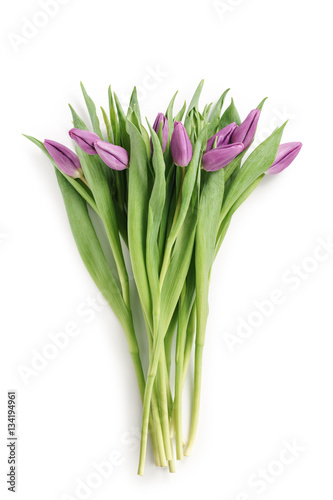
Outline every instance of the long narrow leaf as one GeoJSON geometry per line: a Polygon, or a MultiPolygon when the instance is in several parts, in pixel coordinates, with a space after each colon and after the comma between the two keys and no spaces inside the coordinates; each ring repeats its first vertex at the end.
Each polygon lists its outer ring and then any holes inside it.
{"type": "Polygon", "coordinates": [[[222,220],[232,206],[247,188],[261,175],[271,166],[275,159],[285,125],[277,129],[263,142],[252,152],[240,170],[229,190],[223,205],[220,221],[222,220]]]}
{"type": "Polygon", "coordinates": [[[81,87],[82,91],[88,111],[92,124],[94,132],[102,139],[103,139],[102,133],[100,128],[99,119],[98,119],[96,107],[93,101],[89,95],[88,95],[84,86],[81,81],[81,87]]]}

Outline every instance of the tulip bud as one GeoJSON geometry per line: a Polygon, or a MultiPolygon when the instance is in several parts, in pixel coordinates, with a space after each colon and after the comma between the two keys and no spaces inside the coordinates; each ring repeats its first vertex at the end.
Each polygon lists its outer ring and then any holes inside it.
{"type": "Polygon", "coordinates": [[[73,178],[82,178],[83,176],[80,162],[78,156],[67,147],[57,142],[50,140],[45,140],[44,145],[46,149],[57,165],[64,173],[73,178]]]}
{"type": "Polygon", "coordinates": [[[249,114],[245,120],[235,129],[231,137],[231,142],[233,143],[238,142],[242,142],[244,145],[244,149],[247,149],[253,141],[260,115],[260,109],[253,109],[249,114]]]}
{"type": "Polygon", "coordinates": [[[184,126],[181,122],[174,121],[174,130],[171,139],[170,146],[172,157],[174,162],[176,166],[186,167],[190,162],[192,158],[192,145],[184,126]]]}
{"type": "Polygon", "coordinates": [[[117,170],[125,170],[128,166],[129,160],[127,151],[123,148],[119,146],[111,144],[101,140],[95,142],[94,146],[97,153],[106,165],[112,169],[117,170]]]}
{"type": "Polygon", "coordinates": [[[216,147],[220,147],[221,146],[229,143],[232,135],[234,131],[237,127],[237,123],[233,122],[222,129],[213,136],[207,141],[207,146],[206,151],[207,151],[211,150],[214,144],[216,138],[216,147]]]}
{"type": "Polygon", "coordinates": [[[244,145],[241,143],[234,143],[221,146],[218,148],[212,149],[204,153],[202,159],[202,165],[205,170],[210,172],[219,170],[225,167],[244,150],[244,145]]]}
{"type": "Polygon", "coordinates": [[[282,171],[289,166],[298,154],[303,144],[299,142],[289,142],[291,143],[280,144],[277,155],[275,160],[271,167],[267,170],[266,174],[273,175],[271,174],[276,174],[282,171]]]}
{"type": "Polygon", "coordinates": [[[161,125],[162,123],[162,150],[164,154],[167,145],[168,139],[169,130],[168,127],[168,121],[164,114],[162,113],[158,113],[158,114],[153,125],[153,130],[158,134],[161,125]]]}
{"type": "Polygon", "coordinates": [[[89,155],[95,155],[96,153],[94,146],[96,141],[100,140],[100,137],[96,134],[92,132],[85,130],[81,130],[76,128],[72,128],[69,132],[70,137],[74,140],[83,151],[89,155]]]}

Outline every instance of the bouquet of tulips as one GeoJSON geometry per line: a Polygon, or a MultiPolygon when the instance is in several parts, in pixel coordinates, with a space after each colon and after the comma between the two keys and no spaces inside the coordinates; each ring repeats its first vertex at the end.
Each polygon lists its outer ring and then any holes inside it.
{"type": "Polygon", "coordinates": [[[109,110],[101,108],[106,134],[102,133],[95,105],[82,85],[82,89],[92,126],[92,132],[71,106],[74,127],[68,133],[76,144],[76,153],[53,140],[39,141],[27,135],[52,161],[65,204],[73,236],[85,266],[117,317],[125,333],[136,374],[143,407],[141,444],[138,474],[144,474],[148,434],[151,442],[156,465],[175,471],[174,442],[178,461],[191,454],[198,426],[203,354],[208,313],[208,293],[212,265],[222,243],[234,213],[264,178],[265,174],[275,174],[285,169],[300,151],[301,143],[280,144],[284,126],[278,128],[251,153],[247,154],[253,141],[264,100],[242,122],[233,101],[223,112],[226,90],[214,105],[208,104],[199,112],[198,101],[204,82],[200,82],[187,108],[186,104],[174,115],[174,95],[165,113],[159,113],[153,125],[143,124],[135,87],[126,114],[116,95],[108,88],[109,110]],[[138,339],[143,334],[135,329],[131,306],[128,271],[123,254],[127,249],[145,323],[150,365],[144,369],[138,339]],[[190,434],[185,441],[182,428],[182,397],[185,380],[188,373],[192,350],[194,350],[194,384],[190,434]],[[97,214],[104,226],[114,263],[110,265],[91,219],[91,210],[97,214]],[[169,377],[173,361],[175,377],[169,377]]]}

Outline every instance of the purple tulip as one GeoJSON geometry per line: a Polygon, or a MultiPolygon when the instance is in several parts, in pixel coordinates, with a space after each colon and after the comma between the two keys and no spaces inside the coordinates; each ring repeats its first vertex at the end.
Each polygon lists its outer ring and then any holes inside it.
{"type": "Polygon", "coordinates": [[[174,162],[176,166],[186,167],[190,162],[192,158],[192,145],[184,126],[181,122],[174,121],[174,130],[171,139],[170,146],[172,157],[174,162]]]}
{"type": "Polygon", "coordinates": [[[207,145],[206,151],[207,151],[211,150],[214,144],[216,138],[217,138],[216,147],[220,147],[221,146],[229,143],[232,135],[234,131],[237,127],[237,123],[233,122],[222,129],[213,136],[208,140],[207,145]]]}
{"type": "Polygon", "coordinates": [[[280,144],[277,155],[274,162],[271,167],[267,170],[266,174],[273,175],[271,174],[276,174],[282,171],[289,166],[299,153],[303,143],[297,142],[289,142],[291,143],[280,144]]]}
{"type": "Polygon", "coordinates": [[[209,150],[203,154],[202,159],[202,165],[205,170],[210,172],[219,170],[225,167],[245,149],[243,143],[234,143],[232,144],[223,145],[217,148],[209,150]]]}
{"type": "Polygon", "coordinates": [[[50,140],[45,140],[44,145],[46,149],[57,165],[64,173],[73,178],[79,178],[83,176],[81,167],[79,159],[77,155],[65,146],[57,142],[50,140]]]}
{"type": "Polygon", "coordinates": [[[96,134],[92,132],[85,130],[81,130],[76,128],[72,128],[69,132],[70,137],[74,140],[83,151],[89,155],[97,155],[94,145],[96,141],[100,140],[100,137],[96,134]]]}
{"type": "Polygon", "coordinates": [[[242,142],[244,145],[244,149],[248,148],[252,142],[254,138],[258,122],[260,115],[260,109],[253,109],[249,114],[245,120],[235,129],[232,135],[231,140],[232,143],[238,142],[242,142]]]}
{"type": "Polygon", "coordinates": [[[97,140],[94,145],[97,153],[106,165],[112,169],[117,170],[123,170],[127,168],[129,163],[129,159],[127,151],[123,148],[119,146],[111,144],[101,140],[97,140]]]}
{"type": "Polygon", "coordinates": [[[162,123],[162,148],[164,154],[167,145],[168,139],[169,130],[168,127],[168,121],[164,114],[162,113],[158,113],[158,114],[153,125],[153,130],[158,134],[161,125],[162,123]]]}

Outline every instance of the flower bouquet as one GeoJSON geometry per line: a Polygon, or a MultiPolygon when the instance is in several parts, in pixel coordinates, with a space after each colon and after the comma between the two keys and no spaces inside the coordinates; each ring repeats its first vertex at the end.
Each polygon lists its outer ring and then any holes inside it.
{"type": "Polygon", "coordinates": [[[199,418],[202,367],[208,310],[208,293],[212,266],[235,212],[260,183],[266,174],[275,174],[285,169],[300,151],[301,143],[280,144],[285,123],[249,154],[249,149],[253,141],[264,100],[242,122],[233,101],[223,112],[223,104],[228,91],[224,92],[215,105],[208,104],[200,112],[197,104],[204,82],[200,82],[189,105],[184,104],[175,115],[174,110],[175,94],[165,113],[159,113],[153,125],[143,123],[135,87],[126,114],[116,94],[108,90],[109,110],[101,108],[106,134],[102,133],[95,105],[82,84],[82,89],[92,125],[92,132],[71,106],[74,127],[68,133],[76,145],[76,153],[53,140],[39,141],[27,135],[51,160],[65,204],[72,233],[85,266],[117,317],[125,333],[136,374],[143,407],[141,443],[138,474],[144,474],[148,434],[150,439],[156,465],[175,471],[174,440],[177,461],[190,454],[194,444],[199,418]],[[144,368],[138,340],[142,333],[135,330],[130,297],[129,275],[124,256],[127,249],[145,323],[150,364],[144,368]],[[190,432],[185,441],[182,428],[182,397],[185,380],[188,374],[192,350],[194,350],[194,384],[190,432]],[[115,265],[109,264],[92,222],[91,211],[96,213],[103,224],[115,265]],[[173,362],[175,377],[170,376],[173,362]]]}

